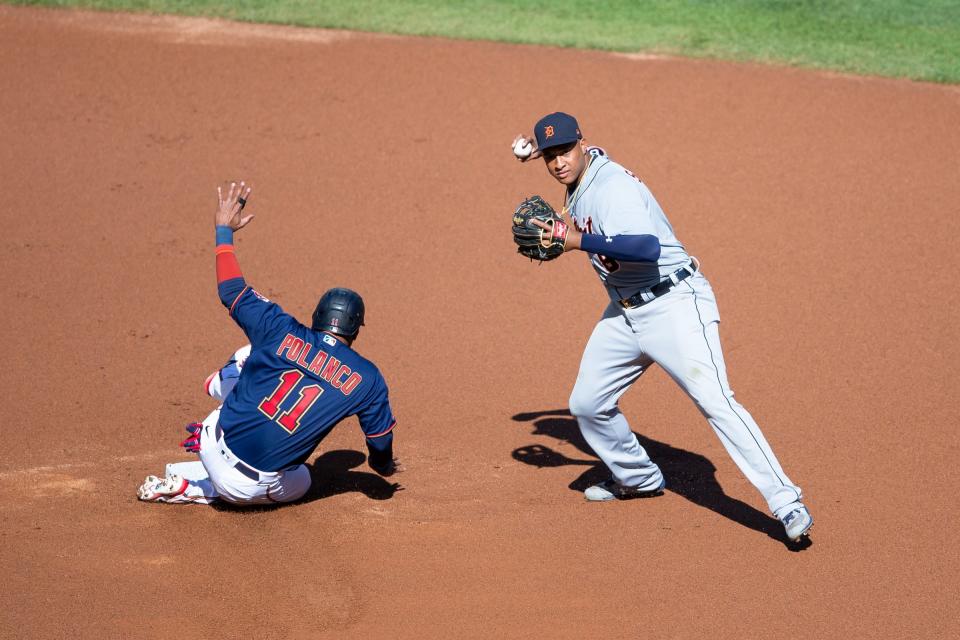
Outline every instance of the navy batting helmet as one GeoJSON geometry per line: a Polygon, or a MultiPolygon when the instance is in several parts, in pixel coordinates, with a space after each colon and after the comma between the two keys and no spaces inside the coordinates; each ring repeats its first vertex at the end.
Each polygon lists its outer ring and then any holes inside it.
{"type": "Polygon", "coordinates": [[[349,338],[355,337],[364,323],[365,306],[362,297],[352,290],[344,288],[333,288],[324,293],[317,305],[312,318],[312,329],[316,331],[326,331],[349,338]]]}

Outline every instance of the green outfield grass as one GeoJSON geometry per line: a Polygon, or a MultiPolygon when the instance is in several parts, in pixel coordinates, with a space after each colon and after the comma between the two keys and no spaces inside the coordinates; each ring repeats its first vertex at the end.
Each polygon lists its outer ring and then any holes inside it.
{"type": "Polygon", "coordinates": [[[457,38],[489,40],[763,62],[823,68],[855,73],[902,77],[946,83],[960,83],[960,0],[616,0],[591,2],[587,0],[238,0],[231,2],[212,0],[14,0],[12,4],[68,7],[222,17],[237,20],[457,38]]]}

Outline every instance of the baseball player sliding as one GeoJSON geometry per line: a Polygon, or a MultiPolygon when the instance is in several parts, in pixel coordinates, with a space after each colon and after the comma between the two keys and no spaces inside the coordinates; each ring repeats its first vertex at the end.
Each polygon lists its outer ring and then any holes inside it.
{"type": "Polygon", "coordinates": [[[662,495],[666,479],[638,441],[617,404],[622,394],[651,366],[658,363],[695,402],[739,468],[765,498],[772,513],[782,522],[789,540],[796,541],[808,533],[814,521],[802,500],[801,490],[786,475],[754,419],[735,399],[728,381],[719,338],[719,314],[715,296],[696,259],[687,254],[650,190],[639,178],[606,156],[602,149],[586,145],[575,117],[556,111],[537,121],[533,137],[518,135],[513,142],[514,154],[522,161],[542,157],[550,175],[566,187],[564,211],[570,214],[571,227],[538,197],[523,202],[514,215],[514,235],[521,254],[546,261],[568,250],[586,251],[610,299],[585,348],[569,404],[584,437],[612,473],[612,478],[585,491],[586,500],[597,501],[662,495]]]}
{"type": "Polygon", "coordinates": [[[364,322],[365,305],[359,295],[348,289],[330,289],[319,300],[309,329],[251,288],[244,279],[234,252],[233,235],[254,217],[241,213],[252,190],[242,182],[218,189],[219,205],[216,215],[216,270],[220,300],[250,340],[219,372],[207,379],[206,391],[224,403],[202,422],[189,426],[190,436],[182,443],[187,450],[198,453],[207,477],[193,480],[175,474],[161,478],[148,475],[137,494],[144,501],[175,503],[208,502],[219,499],[240,505],[295,501],[304,495],[311,485],[311,476],[304,462],[335,425],[348,416],[357,415],[369,450],[368,465],[383,477],[394,473],[393,430],[396,423],[389,403],[387,386],[377,367],[351,348],[364,322]]]}

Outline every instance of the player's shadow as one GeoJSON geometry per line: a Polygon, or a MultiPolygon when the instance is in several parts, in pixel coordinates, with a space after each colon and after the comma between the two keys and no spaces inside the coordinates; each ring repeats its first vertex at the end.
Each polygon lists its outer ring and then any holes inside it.
{"type": "MultiPolygon", "coordinates": [[[[741,525],[765,534],[793,551],[805,549],[812,544],[808,537],[795,544],[787,538],[780,521],[724,493],[715,477],[716,469],[712,462],[705,457],[641,435],[636,434],[641,445],[660,467],[666,479],[666,489],[741,525]]],[[[521,413],[514,415],[512,419],[519,422],[533,422],[533,434],[548,436],[573,446],[591,459],[574,459],[543,445],[535,444],[517,448],[512,453],[513,459],[540,468],[573,465],[590,467],[569,484],[570,489],[580,492],[610,477],[609,470],[596,456],[582,436],[576,421],[566,409],[521,413]]]]}
{"type": "Polygon", "coordinates": [[[252,512],[266,510],[273,510],[306,503],[344,493],[360,492],[372,500],[387,500],[403,488],[400,484],[391,482],[372,472],[352,470],[366,463],[366,456],[358,451],[348,450],[332,450],[324,453],[306,465],[310,471],[312,482],[311,487],[303,497],[293,502],[250,506],[239,506],[221,501],[214,502],[211,506],[222,511],[252,512]]]}
{"type": "Polygon", "coordinates": [[[392,498],[395,493],[403,489],[401,485],[390,481],[371,471],[358,471],[352,470],[366,463],[367,457],[362,453],[351,450],[334,450],[323,453],[309,465],[313,482],[311,488],[300,502],[310,501],[350,492],[360,492],[372,500],[384,500],[392,498]]]}

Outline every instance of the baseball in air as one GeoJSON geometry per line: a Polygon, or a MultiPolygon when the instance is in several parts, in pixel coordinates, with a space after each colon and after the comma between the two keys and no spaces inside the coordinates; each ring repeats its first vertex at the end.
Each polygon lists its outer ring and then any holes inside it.
{"type": "Polygon", "coordinates": [[[514,155],[518,158],[526,158],[530,156],[533,150],[532,144],[521,139],[516,142],[513,148],[514,155]]]}

